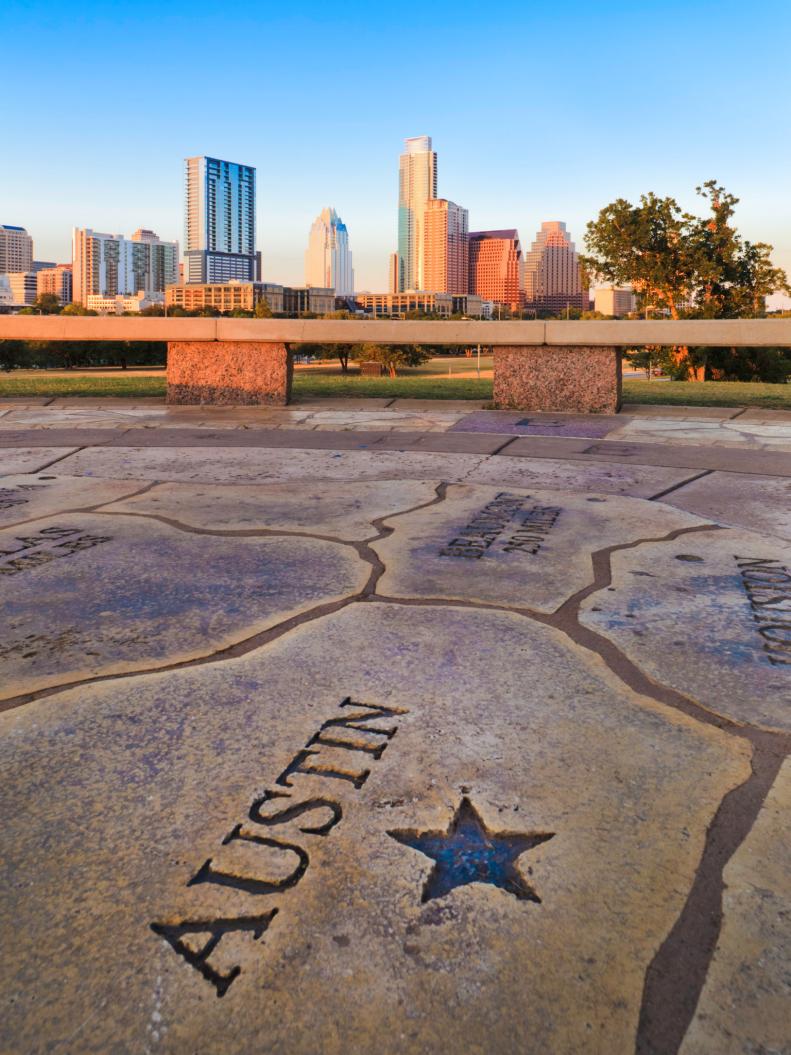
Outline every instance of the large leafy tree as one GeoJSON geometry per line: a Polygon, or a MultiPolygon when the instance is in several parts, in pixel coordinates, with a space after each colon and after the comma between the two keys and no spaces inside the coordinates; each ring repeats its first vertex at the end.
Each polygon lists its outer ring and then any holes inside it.
{"type": "MultiPolygon", "coordinates": [[[[621,198],[602,209],[598,217],[588,224],[585,240],[588,251],[583,264],[594,278],[620,285],[630,284],[636,293],[641,310],[659,312],[674,318],[729,318],[757,316],[763,313],[765,296],[789,288],[785,272],[771,263],[772,246],[745,241],[732,223],[737,199],[712,179],[696,189],[708,206],[707,214],[701,217],[683,211],[673,197],[660,198],[652,193],[641,196],[638,206],[621,198]]],[[[679,373],[701,380],[705,377],[705,355],[680,346],[672,353],[679,373]]]]}

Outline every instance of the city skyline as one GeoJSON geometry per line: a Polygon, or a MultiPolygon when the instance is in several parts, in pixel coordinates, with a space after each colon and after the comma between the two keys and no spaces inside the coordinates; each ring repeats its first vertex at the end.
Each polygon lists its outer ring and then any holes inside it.
{"type": "Polygon", "coordinates": [[[210,54],[216,78],[230,77],[233,64],[208,46],[222,22],[207,4],[175,4],[167,13],[145,1],[120,19],[87,2],[79,16],[38,0],[7,0],[0,15],[0,31],[35,42],[35,62],[23,64],[24,52],[13,49],[5,58],[8,76],[30,80],[24,104],[4,117],[4,147],[25,163],[5,166],[0,174],[1,222],[27,227],[40,258],[67,261],[72,226],[115,232],[150,226],[164,239],[183,241],[183,158],[200,154],[241,159],[258,170],[257,239],[266,279],[298,284],[302,277],[305,234],[323,202],[332,201],[347,224],[354,244],[358,289],[388,289],[388,257],[397,244],[394,162],[405,138],[431,134],[442,161],[441,192],[468,209],[475,230],[516,228],[524,245],[545,220],[562,219],[581,249],[586,223],[617,196],[635,201],[644,192],[675,196],[683,208],[698,209],[694,186],[714,176],[741,199],[735,219],[745,237],[775,245],[775,262],[791,271],[791,212],[785,191],[791,156],[778,112],[791,84],[782,53],[791,21],[788,4],[768,3],[758,17],[735,4],[647,5],[645,11],[615,3],[609,20],[573,2],[560,14],[505,3],[493,33],[499,58],[482,79],[458,68],[459,49],[479,44],[461,3],[438,11],[458,16],[432,52],[431,74],[416,54],[400,53],[385,31],[385,17],[352,3],[338,16],[309,3],[298,16],[238,15],[233,28],[252,47],[265,45],[268,57],[257,91],[304,102],[317,91],[331,63],[323,51],[328,24],[345,39],[349,71],[338,88],[330,118],[297,128],[290,106],[268,109],[266,123],[252,122],[244,107],[229,115],[226,92],[207,91],[201,108],[172,111],[155,81],[142,85],[134,109],[141,119],[118,122],[118,130],[94,128],[100,104],[90,78],[73,79],[74,60],[111,39],[119,64],[135,54],[143,35],[153,63],[186,53],[210,54]],[[399,92],[379,75],[396,56],[400,74],[423,89],[417,96],[399,92]],[[70,120],[49,120],[54,88],[70,84],[70,120]],[[646,65],[647,40],[666,33],[665,65],[646,65]],[[529,81],[546,85],[537,101],[526,103],[529,81]],[[429,91],[451,72],[456,77],[454,90],[429,91]],[[667,79],[668,65],[685,70],[683,78],[667,79]]]}

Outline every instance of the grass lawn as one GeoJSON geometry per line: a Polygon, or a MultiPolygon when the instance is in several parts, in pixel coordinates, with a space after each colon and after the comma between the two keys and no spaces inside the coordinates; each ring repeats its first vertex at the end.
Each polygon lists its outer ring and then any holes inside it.
{"type": "Polygon", "coordinates": [[[623,395],[624,402],[629,403],[698,406],[711,406],[734,407],[745,406],[780,409],[791,409],[791,384],[750,383],[740,382],[684,382],[633,380],[624,380],[623,395]]]}
{"type": "MultiPolygon", "coordinates": [[[[361,378],[354,374],[344,376],[336,372],[314,370],[295,370],[294,399],[301,400],[324,397],[363,397],[491,400],[493,383],[487,378],[449,376],[442,374],[427,375],[424,368],[391,380],[387,378],[361,378]]],[[[624,383],[624,402],[631,403],[700,406],[749,406],[791,410],[791,384],[719,382],[691,383],[626,379],[624,383]]],[[[165,396],[165,376],[106,375],[93,377],[85,374],[70,375],[27,372],[0,374],[0,397],[122,397],[165,396]]]]}

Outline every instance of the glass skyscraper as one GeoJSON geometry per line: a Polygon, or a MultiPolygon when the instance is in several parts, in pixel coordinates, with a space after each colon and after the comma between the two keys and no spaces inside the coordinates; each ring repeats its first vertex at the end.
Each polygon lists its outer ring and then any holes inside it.
{"type": "Polygon", "coordinates": [[[185,259],[185,278],[187,282],[217,283],[233,280],[260,281],[260,255],[256,251],[255,196],[256,168],[205,156],[186,158],[185,259]]]}
{"type": "Polygon", "coordinates": [[[398,290],[425,290],[424,243],[424,219],[427,201],[437,197],[437,155],[432,149],[432,137],[422,136],[405,140],[405,152],[400,156],[399,179],[398,261],[398,290]]]}
{"type": "Polygon", "coordinates": [[[338,297],[346,297],[354,295],[354,274],[352,266],[352,254],[350,249],[347,229],[334,208],[324,208],[313,224],[310,233],[308,247],[305,254],[305,279],[307,286],[333,288],[338,297]]]}

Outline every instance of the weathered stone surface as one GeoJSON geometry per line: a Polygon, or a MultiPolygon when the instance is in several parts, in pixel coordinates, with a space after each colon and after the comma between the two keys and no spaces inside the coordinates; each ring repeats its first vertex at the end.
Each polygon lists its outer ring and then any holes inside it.
{"type": "Polygon", "coordinates": [[[705,708],[740,722],[791,730],[791,546],[763,535],[728,529],[681,537],[671,542],[649,543],[612,555],[613,585],[590,596],[583,604],[581,620],[613,641],[650,676],[693,698],[705,708]]]}
{"type": "Polygon", "coordinates": [[[1,966],[4,1049],[19,1054],[64,1048],[84,1055],[162,1050],[173,1055],[376,1051],[382,1053],[633,1053],[645,970],[682,908],[700,857],[706,829],[723,795],[750,774],[745,744],[632,694],[598,662],[554,632],[513,614],[359,604],[296,630],[246,657],[219,664],[85,687],[17,709],[0,717],[4,859],[0,894],[10,926],[1,966]],[[421,903],[433,860],[387,833],[444,831],[466,796],[492,834],[553,835],[517,858],[514,865],[540,904],[479,881],[421,903]],[[212,951],[201,954],[211,933],[179,933],[178,924],[221,927],[206,921],[261,918],[258,932],[225,933],[212,951]],[[206,968],[232,979],[223,996],[169,942],[167,936],[206,968]],[[346,778],[298,773],[292,764],[310,740],[319,753],[301,766],[346,772],[346,778]],[[351,696],[370,731],[326,724],[350,713],[340,702],[351,696]],[[248,815],[268,790],[290,796],[260,805],[259,824],[248,815]],[[295,849],[244,841],[244,835],[290,843],[295,849]],[[315,805],[288,820],[281,811],[308,801],[315,805]],[[329,738],[355,744],[354,749],[327,746],[329,738]]]}
{"type": "Polygon", "coordinates": [[[80,509],[113,502],[128,495],[145,486],[145,482],[133,481],[94,480],[84,477],[55,476],[59,465],[50,472],[0,477],[0,527],[61,512],[80,509]]]}
{"type": "Polygon", "coordinates": [[[758,531],[791,540],[791,479],[745,474],[730,474],[716,472],[692,482],[663,499],[666,503],[724,524],[758,531]]]}
{"type": "Polygon", "coordinates": [[[477,455],[436,453],[281,449],[207,446],[206,449],[184,448],[93,448],[81,451],[65,461],[59,468],[72,474],[102,477],[226,483],[253,483],[282,480],[430,479],[435,480],[460,479],[483,462],[484,456],[477,455]]]}
{"type": "Polygon", "coordinates": [[[290,398],[293,365],[284,343],[217,341],[213,342],[171,342],[168,347],[167,382],[167,403],[172,404],[287,404],[290,398]]]}
{"type": "Polygon", "coordinates": [[[734,420],[684,420],[649,417],[625,421],[622,427],[608,435],[608,439],[680,445],[695,445],[791,451],[791,423],[765,423],[749,421],[744,422],[741,416],[734,420]]]}
{"type": "Polygon", "coordinates": [[[233,530],[278,529],[292,531],[305,531],[348,540],[360,540],[372,537],[377,532],[372,522],[377,518],[407,510],[436,498],[436,489],[431,483],[415,481],[380,481],[322,484],[309,481],[297,490],[293,484],[275,484],[253,489],[240,485],[162,484],[140,495],[108,507],[108,511],[149,514],[168,518],[198,528],[214,530],[233,530]]]}
{"type": "Polygon", "coordinates": [[[648,498],[675,486],[691,476],[690,470],[620,464],[616,461],[609,462],[590,462],[547,458],[507,457],[507,448],[503,455],[486,458],[463,479],[470,483],[497,484],[579,492],[611,493],[643,498],[648,498]]]}
{"type": "Polygon", "coordinates": [[[591,553],[607,546],[627,543],[704,523],[697,518],[628,498],[491,488],[467,484],[450,486],[444,502],[401,516],[396,533],[373,544],[387,568],[378,588],[386,596],[455,599],[522,607],[551,612],[593,580],[591,553]]]}
{"type": "Polygon", "coordinates": [[[295,614],[361,590],[371,570],[349,547],[307,538],[228,538],[186,533],[149,519],[118,515],[64,514],[0,531],[0,586],[5,626],[0,648],[0,696],[6,698],[41,688],[101,674],[150,668],[213,652],[295,614]]]}
{"type": "Polygon", "coordinates": [[[543,411],[598,413],[614,413],[620,409],[622,384],[620,348],[592,346],[556,347],[502,346],[494,348],[494,403],[497,408],[543,411]]]}
{"type": "Polygon", "coordinates": [[[760,1053],[784,1055],[791,1049],[789,1019],[791,1003],[791,975],[788,956],[791,945],[791,843],[788,820],[791,809],[791,763],[784,763],[750,834],[724,869],[723,924],[697,1010],[681,1048],[679,1055],[754,1055],[760,1053]]]}
{"type": "Polygon", "coordinates": [[[0,447],[0,477],[20,473],[37,472],[51,463],[68,454],[77,448],[62,447],[4,448],[0,447]]]}

